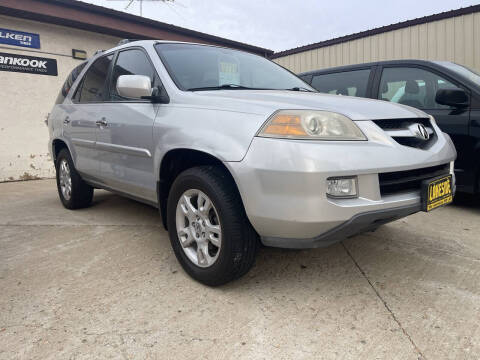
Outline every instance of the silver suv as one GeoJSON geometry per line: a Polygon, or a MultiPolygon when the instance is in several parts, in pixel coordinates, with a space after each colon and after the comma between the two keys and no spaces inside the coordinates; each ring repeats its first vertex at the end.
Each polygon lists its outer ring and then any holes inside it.
{"type": "Polygon", "coordinates": [[[128,42],[110,50],[101,52],[71,72],[49,117],[50,149],[56,167],[58,192],[63,205],[70,210],[85,207],[92,202],[94,188],[107,189],[159,208],[163,223],[168,230],[174,252],[186,272],[199,281],[209,285],[223,284],[246,273],[253,265],[258,245],[297,248],[321,247],[421,210],[428,211],[451,202],[455,187],[453,164],[456,154],[450,138],[439,130],[434,119],[423,112],[410,107],[381,101],[319,93],[287,70],[262,57],[226,48],[196,44],[152,40],[128,42]]]}

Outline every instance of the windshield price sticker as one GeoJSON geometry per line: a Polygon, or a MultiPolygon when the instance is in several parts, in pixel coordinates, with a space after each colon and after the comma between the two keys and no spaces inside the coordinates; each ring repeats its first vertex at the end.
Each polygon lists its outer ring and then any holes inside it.
{"type": "Polygon", "coordinates": [[[240,85],[240,77],[239,68],[237,63],[223,62],[219,62],[219,85],[229,84],[240,85]]]}

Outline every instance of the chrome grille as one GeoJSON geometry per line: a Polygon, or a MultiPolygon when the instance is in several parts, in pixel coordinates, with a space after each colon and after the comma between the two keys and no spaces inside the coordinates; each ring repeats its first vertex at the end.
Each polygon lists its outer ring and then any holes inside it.
{"type": "Polygon", "coordinates": [[[383,130],[398,143],[405,146],[413,147],[423,149],[428,149],[436,142],[437,136],[429,118],[414,118],[412,119],[396,119],[374,120],[373,122],[383,130]],[[418,124],[422,125],[428,134],[428,139],[426,140],[423,138],[416,136],[418,124]]]}

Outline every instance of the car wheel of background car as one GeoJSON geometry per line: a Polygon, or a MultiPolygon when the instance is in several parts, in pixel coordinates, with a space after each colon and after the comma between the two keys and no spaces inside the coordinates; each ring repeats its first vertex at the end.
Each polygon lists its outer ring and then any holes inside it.
{"type": "Polygon", "coordinates": [[[225,171],[217,167],[211,166],[202,166],[189,169],[181,173],[175,180],[170,191],[167,208],[167,217],[170,240],[177,259],[188,274],[195,279],[207,285],[216,286],[226,283],[243,275],[253,266],[258,245],[258,236],[247,219],[240,196],[233,181],[225,171]]]}
{"type": "Polygon", "coordinates": [[[62,149],[58,155],[56,161],[56,173],[57,187],[60,199],[63,205],[69,209],[77,209],[86,207],[91,204],[93,196],[93,189],[90,185],[86,184],[75,169],[71,156],[67,149],[62,149]]]}

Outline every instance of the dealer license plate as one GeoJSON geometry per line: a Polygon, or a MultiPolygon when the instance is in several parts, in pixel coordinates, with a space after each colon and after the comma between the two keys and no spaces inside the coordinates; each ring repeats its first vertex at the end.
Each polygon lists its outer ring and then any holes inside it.
{"type": "Polygon", "coordinates": [[[430,211],[442,206],[449,204],[453,201],[452,176],[448,175],[443,177],[432,180],[428,180],[424,181],[422,185],[423,199],[423,211],[430,211]]]}

